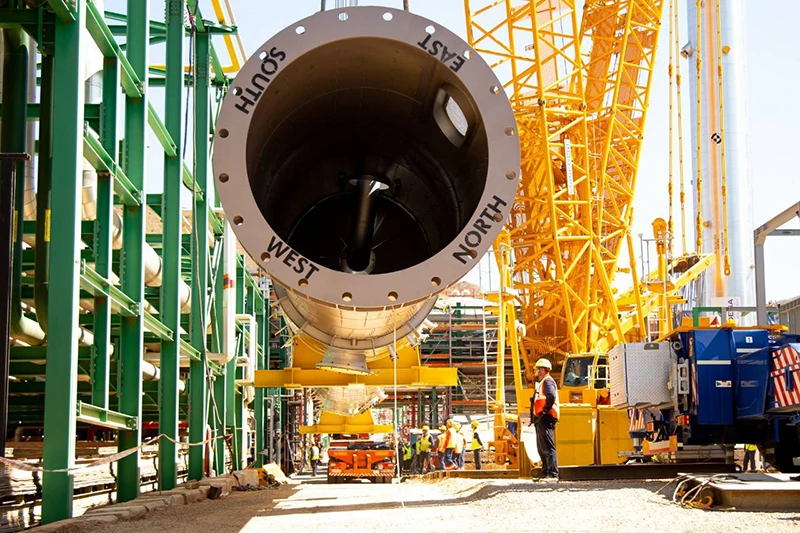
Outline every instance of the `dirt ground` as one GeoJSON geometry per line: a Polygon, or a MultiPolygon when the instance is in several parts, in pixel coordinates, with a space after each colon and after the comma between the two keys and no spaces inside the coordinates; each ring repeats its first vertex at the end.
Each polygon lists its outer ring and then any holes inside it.
{"type": "Polygon", "coordinates": [[[617,532],[661,531],[710,533],[717,532],[800,532],[800,513],[717,511],[681,508],[656,492],[664,485],[665,481],[563,482],[555,484],[536,484],[523,480],[482,480],[452,479],[425,482],[414,480],[392,485],[355,484],[329,485],[321,478],[305,478],[276,490],[232,494],[223,500],[209,501],[157,511],[140,520],[120,523],[96,531],[126,533],[149,531],[176,533],[212,532],[217,533],[291,532],[436,531],[474,532],[478,531],[617,532]]]}

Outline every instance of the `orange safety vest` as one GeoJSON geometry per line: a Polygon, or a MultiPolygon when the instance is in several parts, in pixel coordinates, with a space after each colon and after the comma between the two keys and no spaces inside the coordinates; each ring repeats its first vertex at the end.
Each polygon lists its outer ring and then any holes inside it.
{"type": "Polygon", "coordinates": [[[450,427],[447,431],[447,437],[445,443],[445,449],[456,448],[456,437],[457,433],[454,427],[450,427]]]}
{"type": "MultiPolygon", "coordinates": [[[[534,408],[534,416],[541,416],[543,410],[547,400],[543,390],[544,381],[548,379],[553,380],[555,386],[555,380],[548,374],[544,379],[535,385],[534,408]]],[[[549,414],[557,420],[559,419],[560,410],[558,396],[557,394],[549,414]]]]}

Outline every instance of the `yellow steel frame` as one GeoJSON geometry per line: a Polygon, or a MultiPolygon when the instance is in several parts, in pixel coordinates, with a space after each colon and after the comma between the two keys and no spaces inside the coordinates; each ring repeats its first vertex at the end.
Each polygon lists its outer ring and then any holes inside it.
{"type": "Polygon", "coordinates": [[[301,434],[368,434],[389,433],[393,433],[393,425],[389,424],[375,424],[371,412],[367,411],[351,416],[340,415],[329,411],[322,411],[319,422],[314,425],[301,425],[299,428],[301,434]]]}
{"type": "Polygon", "coordinates": [[[526,327],[525,348],[528,353],[584,351],[588,337],[591,299],[590,295],[593,241],[591,204],[592,190],[588,169],[587,120],[577,15],[574,0],[531,0],[526,2],[465,0],[468,40],[484,57],[496,59],[494,67],[511,99],[517,118],[522,154],[522,173],[509,227],[514,257],[513,276],[522,301],[523,319],[526,327]]]}
{"type": "Polygon", "coordinates": [[[421,365],[418,350],[409,345],[397,349],[398,358],[396,364],[396,382],[394,376],[395,364],[388,356],[369,363],[370,375],[356,375],[336,372],[317,368],[316,363],[321,362],[324,355],[306,342],[296,342],[292,352],[292,366],[281,370],[256,370],[254,380],[255,387],[281,387],[289,389],[316,387],[365,386],[374,387],[392,387],[415,388],[454,386],[458,385],[456,368],[432,368],[421,365]]]}
{"type": "Polygon", "coordinates": [[[514,251],[513,273],[514,287],[519,292],[526,331],[523,341],[527,361],[545,353],[563,354],[593,352],[601,341],[613,344],[625,338],[618,316],[612,283],[620,250],[630,230],[633,198],[662,9],[664,0],[603,0],[587,3],[579,26],[575,0],[465,0],[468,40],[476,50],[490,60],[510,97],[516,114],[522,152],[522,167],[518,193],[509,225],[511,245],[514,251]]]}
{"type": "MultiPolygon", "coordinates": [[[[236,35],[223,34],[223,41],[230,60],[230,64],[221,66],[223,74],[233,74],[237,73],[248,57],[241,38],[237,31],[236,35]]],[[[235,27],[237,25],[234,12],[229,0],[210,0],[216,18],[216,22],[224,26],[229,24],[235,27]],[[224,1],[225,10],[222,5],[224,1]]],[[[152,64],[149,68],[160,70],[166,70],[166,64],[152,64]]],[[[186,72],[190,72],[190,65],[183,68],[186,72]]]]}
{"type": "MultiPolygon", "coordinates": [[[[594,233],[597,239],[595,272],[601,272],[598,281],[613,280],[620,251],[630,230],[633,213],[632,207],[650,92],[664,0],[609,0],[587,3],[582,21],[581,43],[592,42],[585,59],[586,73],[586,97],[591,151],[593,159],[592,172],[597,184],[594,233]]],[[[593,306],[595,328],[587,343],[591,348],[605,336],[610,325],[618,342],[624,339],[612,295],[603,288],[592,292],[598,297],[593,306]]]]}

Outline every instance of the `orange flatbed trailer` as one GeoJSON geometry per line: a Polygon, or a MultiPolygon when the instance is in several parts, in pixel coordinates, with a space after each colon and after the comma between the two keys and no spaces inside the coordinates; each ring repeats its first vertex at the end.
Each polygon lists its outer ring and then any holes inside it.
{"type": "Polygon", "coordinates": [[[395,473],[395,451],[391,449],[347,449],[349,442],[340,447],[333,442],[327,452],[328,456],[328,483],[342,483],[349,479],[368,479],[375,483],[390,483],[395,473]]]}

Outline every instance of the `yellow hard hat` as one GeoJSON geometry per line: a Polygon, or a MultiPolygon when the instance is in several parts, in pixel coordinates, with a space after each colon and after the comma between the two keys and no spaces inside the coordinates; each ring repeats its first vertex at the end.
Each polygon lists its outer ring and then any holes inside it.
{"type": "Polygon", "coordinates": [[[442,426],[439,427],[439,430],[442,431],[446,431],[446,427],[442,425],[442,426]]]}
{"type": "Polygon", "coordinates": [[[474,419],[471,423],[471,425],[473,428],[477,428],[479,425],[480,424],[476,421],[474,419]]]}
{"type": "Polygon", "coordinates": [[[449,418],[446,422],[446,426],[448,427],[452,427],[453,425],[453,421],[450,419],[449,418]]]}
{"type": "Polygon", "coordinates": [[[457,422],[456,423],[455,421],[454,426],[457,430],[461,428],[461,424],[457,422]]]}
{"type": "Polygon", "coordinates": [[[429,430],[429,426],[427,425],[423,425],[421,429],[423,430],[421,431],[427,431],[429,430]]]}
{"type": "Polygon", "coordinates": [[[552,370],[552,365],[550,361],[545,358],[541,358],[537,360],[535,364],[535,368],[544,368],[548,370],[552,370]]]}

